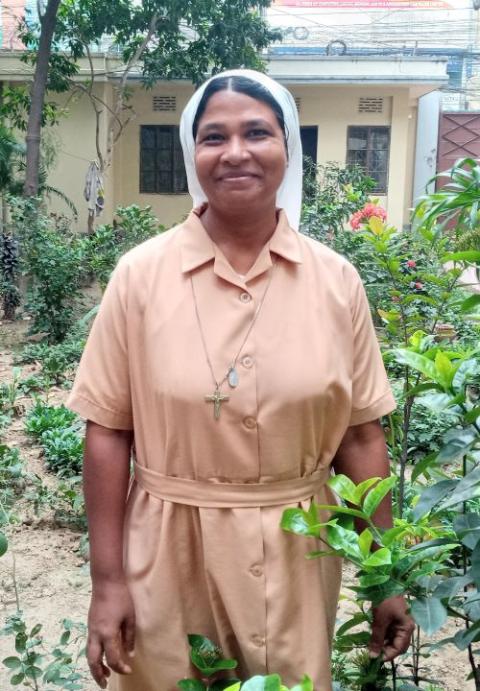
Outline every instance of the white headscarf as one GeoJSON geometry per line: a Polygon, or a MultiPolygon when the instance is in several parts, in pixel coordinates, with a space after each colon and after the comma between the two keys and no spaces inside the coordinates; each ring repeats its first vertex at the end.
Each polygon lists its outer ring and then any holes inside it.
{"type": "Polygon", "coordinates": [[[195,154],[195,144],[193,136],[192,127],[199,103],[206,87],[211,81],[221,77],[239,76],[248,78],[261,84],[268,90],[279,105],[283,113],[286,127],[288,156],[288,162],[283,180],[277,193],[276,202],[278,208],[283,208],[286,214],[291,227],[298,231],[300,218],[302,189],[302,152],[298,114],[294,99],[290,92],[281,85],[263,73],[247,69],[234,69],[217,74],[203,84],[193,95],[190,99],[182,114],[180,124],[180,137],[184,156],[189,192],[193,199],[194,207],[198,207],[207,200],[196,173],[194,158],[195,154]]]}

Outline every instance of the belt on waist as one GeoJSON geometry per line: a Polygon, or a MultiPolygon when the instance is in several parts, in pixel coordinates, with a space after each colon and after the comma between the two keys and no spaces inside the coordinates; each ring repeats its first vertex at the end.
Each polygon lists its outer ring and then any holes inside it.
{"type": "Polygon", "coordinates": [[[197,480],[183,478],[164,475],[134,463],[135,480],[142,489],[156,498],[170,502],[205,508],[248,508],[272,506],[298,502],[313,497],[327,481],[330,474],[330,468],[319,470],[308,476],[299,478],[263,483],[231,483],[197,480]]]}

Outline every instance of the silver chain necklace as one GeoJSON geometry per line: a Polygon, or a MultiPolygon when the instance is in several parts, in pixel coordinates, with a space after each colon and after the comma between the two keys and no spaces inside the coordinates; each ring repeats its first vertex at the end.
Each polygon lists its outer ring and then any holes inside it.
{"type": "Polygon", "coordinates": [[[229,396],[221,392],[221,388],[226,381],[232,389],[237,387],[239,383],[239,378],[236,366],[239,357],[255,324],[263,305],[272,280],[276,262],[274,262],[270,271],[270,275],[266,286],[260,301],[255,311],[252,319],[246,331],[245,335],[237,352],[230,364],[224,377],[219,381],[217,380],[209,354],[199,312],[197,299],[192,274],[190,274],[190,280],[196,316],[205,356],[208,364],[215,387],[213,394],[205,395],[205,401],[213,404],[214,419],[218,420],[220,417],[221,404],[229,400],[229,396]]]}

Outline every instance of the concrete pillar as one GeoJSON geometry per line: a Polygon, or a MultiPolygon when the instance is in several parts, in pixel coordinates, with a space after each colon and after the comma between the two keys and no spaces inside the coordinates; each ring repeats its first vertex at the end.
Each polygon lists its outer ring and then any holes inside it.
{"type": "Polygon", "coordinates": [[[389,223],[401,229],[404,223],[404,212],[406,196],[409,187],[407,178],[408,174],[407,167],[408,155],[407,148],[410,110],[408,90],[394,92],[392,103],[390,151],[388,186],[388,195],[387,210],[389,223]]]}
{"type": "Polygon", "coordinates": [[[433,185],[426,189],[428,181],[435,175],[436,171],[439,127],[440,107],[440,92],[436,91],[425,95],[420,98],[418,104],[416,145],[414,175],[413,198],[414,203],[421,196],[427,192],[433,191],[433,185]]]}

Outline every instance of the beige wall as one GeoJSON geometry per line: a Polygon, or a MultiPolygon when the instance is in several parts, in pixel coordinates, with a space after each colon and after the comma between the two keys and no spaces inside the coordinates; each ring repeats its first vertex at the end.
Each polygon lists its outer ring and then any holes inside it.
{"type": "MultiPolygon", "coordinates": [[[[415,102],[410,103],[408,87],[297,85],[291,87],[292,94],[301,99],[300,119],[302,125],[318,125],[318,162],[337,161],[344,162],[346,157],[347,129],[348,125],[387,125],[391,127],[391,136],[388,193],[381,201],[387,208],[389,222],[400,227],[408,221],[413,173],[415,121],[415,102]],[[384,109],[382,113],[358,113],[358,100],[360,96],[380,96],[384,98],[384,109]]],[[[140,126],[146,124],[178,124],[181,112],[192,91],[190,86],[178,83],[165,83],[149,91],[135,85],[133,102],[136,114],[123,133],[115,148],[113,164],[105,179],[106,207],[98,222],[111,220],[115,206],[129,204],[150,205],[161,222],[169,226],[180,220],[192,208],[189,195],[139,194],[139,150],[140,126]],[[153,110],[152,99],[154,95],[174,95],[177,99],[177,110],[173,112],[157,112],[153,110]]],[[[86,204],[83,199],[84,177],[90,160],[95,158],[93,110],[86,97],[70,104],[70,116],[62,121],[59,130],[62,143],[58,164],[50,180],[51,184],[59,187],[71,197],[81,211],[79,229],[86,228],[86,204]]],[[[112,102],[113,90],[109,83],[97,85],[99,95],[112,102]]],[[[102,123],[101,138],[105,146],[105,127],[102,123]]]]}

